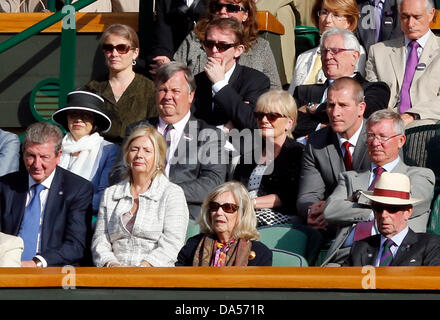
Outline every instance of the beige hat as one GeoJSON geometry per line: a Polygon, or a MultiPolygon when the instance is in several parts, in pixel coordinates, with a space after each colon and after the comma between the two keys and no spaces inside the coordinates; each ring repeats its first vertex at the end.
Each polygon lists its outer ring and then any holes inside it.
{"type": "Polygon", "coordinates": [[[374,191],[361,191],[362,194],[369,199],[375,202],[391,205],[404,205],[413,204],[423,200],[421,199],[410,198],[410,181],[408,176],[404,174],[399,173],[383,172],[378,180],[375,185],[374,191]]]}

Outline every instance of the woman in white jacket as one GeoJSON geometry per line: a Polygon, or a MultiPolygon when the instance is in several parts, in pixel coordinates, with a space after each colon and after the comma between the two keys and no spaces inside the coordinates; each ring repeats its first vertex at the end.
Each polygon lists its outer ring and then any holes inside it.
{"type": "Polygon", "coordinates": [[[167,146],[164,137],[152,127],[143,126],[136,129],[127,139],[123,147],[124,159],[128,168],[126,179],[106,189],[101,202],[95,231],[92,242],[92,251],[94,264],[99,267],[105,266],[110,267],[130,266],[151,267],[161,267],[174,266],[179,251],[184,244],[189,215],[185,197],[182,189],[169,181],[164,172],[164,168],[167,146]]]}

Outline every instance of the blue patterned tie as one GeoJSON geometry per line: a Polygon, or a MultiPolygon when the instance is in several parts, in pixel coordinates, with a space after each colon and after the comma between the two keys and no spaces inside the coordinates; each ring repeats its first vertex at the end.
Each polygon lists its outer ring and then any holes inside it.
{"type": "Polygon", "coordinates": [[[384,242],[382,254],[380,259],[379,266],[389,266],[391,263],[393,259],[393,255],[391,251],[391,248],[394,244],[393,240],[389,239],[388,239],[384,242]]]}
{"type": "Polygon", "coordinates": [[[22,254],[22,261],[26,261],[30,260],[35,256],[37,247],[37,240],[40,227],[41,204],[40,199],[40,192],[45,188],[42,184],[37,184],[32,187],[35,190],[34,195],[25,210],[24,216],[19,235],[24,241],[24,250],[22,254]]]}

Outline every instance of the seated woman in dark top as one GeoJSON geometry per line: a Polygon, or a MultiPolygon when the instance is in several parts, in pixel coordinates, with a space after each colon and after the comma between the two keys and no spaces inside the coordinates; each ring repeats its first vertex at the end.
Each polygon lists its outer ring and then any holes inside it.
{"type": "Polygon", "coordinates": [[[281,90],[271,90],[261,95],[257,102],[255,116],[263,141],[263,146],[259,151],[255,142],[251,155],[245,153],[240,159],[234,171],[234,179],[247,186],[255,208],[258,221],[258,226],[289,223],[295,222],[302,223],[300,217],[296,216],[296,200],[298,189],[298,183],[303,149],[303,145],[292,139],[292,132],[295,126],[297,115],[297,108],[294,99],[288,92],[281,90]]]}
{"type": "Polygon", "coordinates": [[[131,27],[121,24],[115,24],[108,27],[104,32],[101,37],[100,43],[105,57],[105,61],[109,72],[100,79],[95,79],[90,82],[82,89],[96,93],[105,100],[103,110],[110,118],[112,122],[112,128],[103,136],[108,140],[112,142],[121,143],[125,135],[125,129],[128,124],[148,118],[158,115],[157,114],[155,95],[155,86],[151,80],[133,70],[139,55],[139,40],[137,34],[131,27]]]}
{"type": "Polygon", "coordinates": [[[176,266],[213,266],[217,267],[226,266],[272,266],[272,252],[265,245],[258,241],[260,236],[256,228],[256,222],[255,213],[247,191],[241,183],[235,182],[227,182],[215,188],[206,198],[203,203],[199,222],[201,233],[188,239],[187,243],[181,250],[178,255],[176,266]]]}

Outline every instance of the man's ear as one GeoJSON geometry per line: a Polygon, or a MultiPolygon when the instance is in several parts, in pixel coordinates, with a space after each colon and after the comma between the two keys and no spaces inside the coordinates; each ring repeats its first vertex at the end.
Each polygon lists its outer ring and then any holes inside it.
{"type": "Polygon", "coordinates": [[[235,51],[234,58],[237,59],[239,58],[244,51],[245,49],[244,45],[239,45],[235,47],[235,51]]]}

